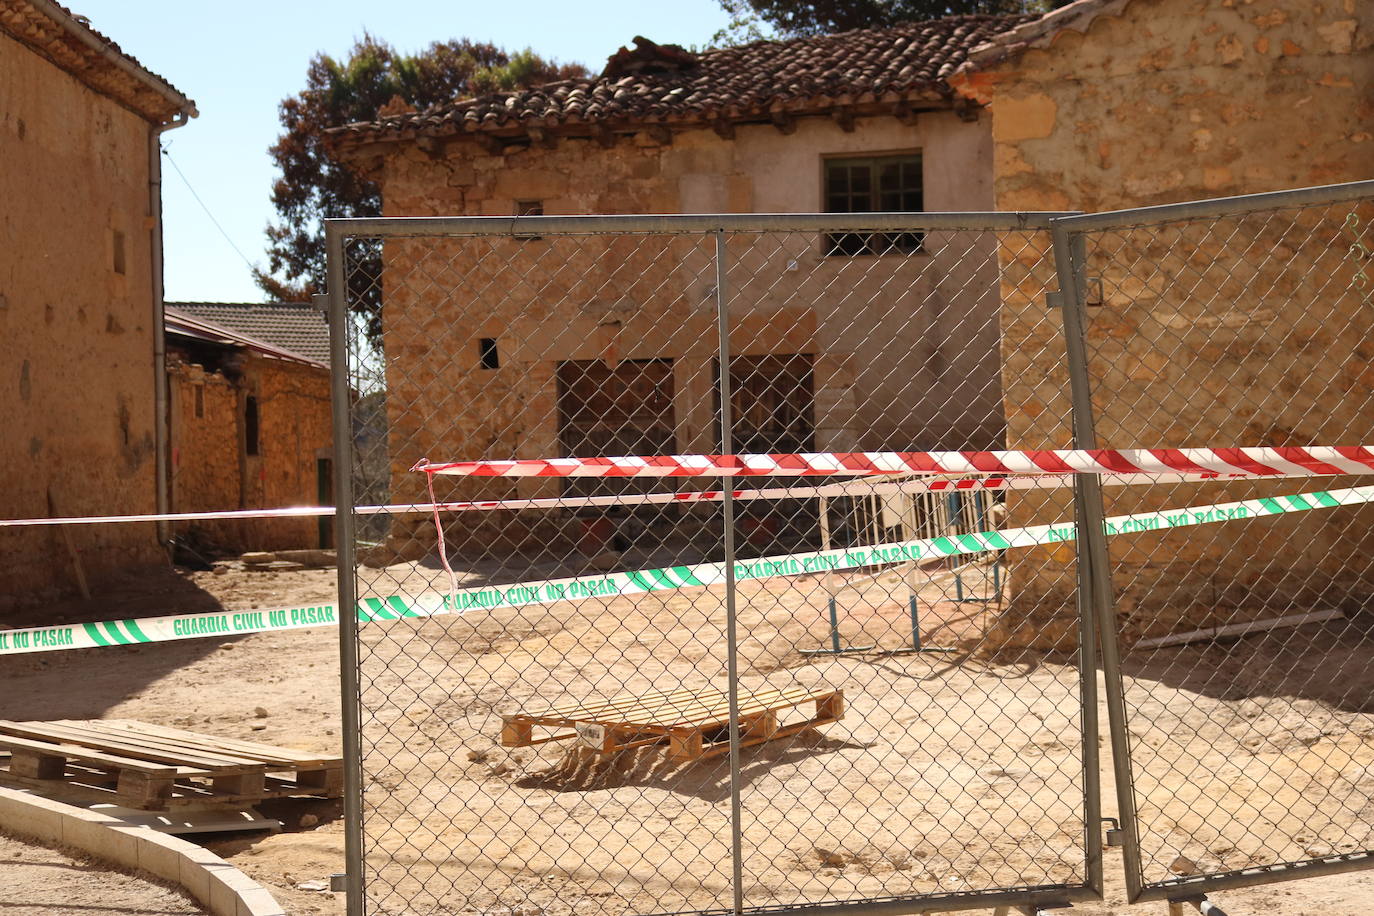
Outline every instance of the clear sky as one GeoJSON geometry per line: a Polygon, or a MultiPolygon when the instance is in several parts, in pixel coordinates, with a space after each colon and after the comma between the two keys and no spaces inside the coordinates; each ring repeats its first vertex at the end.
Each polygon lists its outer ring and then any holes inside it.
{"type": "Polygon", "coordinates": [[[268,197],[276,172],[266,152],[278,135],[277,103],[302,89],[308,61],[319,50],[343,57],[356,37],[367,31],[404,51],[416,51],[433,41],[462,37],[491,42],[512,51],[526,47],[560,62],[578,62],[598,71],[607,56],[639,34],[661,43],[704,46],[728,18],[716,0],[520,0],[511,3],[488,0],[400,0],[396,2],[349,0],[244,0],[231,4],[202,4],[176,0],[63,0],[68,7],[195,101],[201,117],[164,135],[164,147],[233,244],[220,233],[164,155],[164,203],[167,300],[262,301],[245,261],[265,265],[264,226],[275,216],[268,197]]]}

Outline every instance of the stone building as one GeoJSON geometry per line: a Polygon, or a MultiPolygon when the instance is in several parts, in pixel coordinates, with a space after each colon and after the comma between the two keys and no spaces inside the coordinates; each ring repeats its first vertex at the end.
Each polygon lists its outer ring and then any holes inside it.
{"type": "MultiPolygon", "coordinates": [[[[1300,4],[1277,0],[1083,0],[1008,31],[974,51],[948,82],[989,113],[994,147],[994,195],[998,208],[1101,211],[1374,178],[1374,6],[1355,0],[1300,4]]],[[[1090,310],[1089,352],[1100,445],[1107,447],[1358,444],[1374,439],[1367,304],[1350,283],[1354,269],[1342,215],[1309,212],[1277,218],[1176,224],[1149,231],[1108,233],[1089,241],[1089,273],[1102,278],[1104,303],[1090,310]]],[[[1111,543],[1121,612],[1130,637],[1242,619],[1349,602],[1374,591],[1369,564],[1374,516],[1353,508],[1264,522],[1115,539],[1111,543]]],[[[1065,369],[1029,343],[1036,332],[1013,321],[1014,307],[1003,312],[1004,385],[1009,445],[1044,439],[1044,416],[1059,412],[1068,391],[1065,369]],[[1050,405],[1038,415],[1024,405],[1050,405]]],[[[1025,551],[1014,586],[1027,620],[1009,625],[1008,639],[1043,642],[1072,634],[1071,549],[1025,551]]],[[[1106,511],[1121,514],[1296,491],[1301,481],[1266,485],[1108,489],[1106,511]]],[[[1010,517],[1032,522],[1068,517],[1067,500],[1010,496],[1010,517]]],[[[1013,306],[1025,294],[1004,282],[1003,301],[1013,306]]]]}
{"type": "MultiPolygon", "coordinates": [[[[380,183],[386,215],[772,212],[992,209],[992,149],[989,122],[941,82],[975,45],[1027,17],[961,17],[900,28],[692,53],[640,39],[611,57],[600,77],[463,102],[445,111],[398,115],[346,129],[336,137],[342,154],[380,183]]],[[[396,241],[385,245],[381,278],[395,498],[417,495],[410,467],[418,457],[687,452],[715,450],[715,332],[709,250],[700,238],[524,239],[486,245],[396,241]]],[[[808,231],[731,242],[738,280],[731,289],[736,450],[989,447],[1003,441],[995,319],[997,282],[994,237],[822,237],[808,231]]],[[[463,481],[453,493],[499,493],[503,485],[463,481]]],[[[546,481],[520,484],[520,493],[557,493],[546,481]]],[[[497,531],[474,535],[485,546],[497,531]]]]}
{"type": "MultiPolygon", "coordinates": [[[[167,369],[170,396],[171,506],[174,513],[310,505],[333,505],[328,329],[321,313],[310,305],[167,302],[167,369]]],[[[332,518],[280,518],[206,521],[177,525],[177,532],[189,532],[204,547],[233,552],[332,547],[332,518]]]]}
{"type": "MultiPolygon", "coordinates": [[[[1299,4],[1278,0],[1080,0],[1044,17],[971,17],[691,54],[645,41],[612,56],[599,77],[465,101],[423,113],[399,111],[336,132],[338,152],[380,184],[389,216],[818,211],[867,208],[845,200],[849,170],[897,169],[894,188],[921,192],[882,198],[874,210],[1103,210],[1367,178],[1373,174],[1374,8],[1354,0],[1299,4]]],[[[579,446],[616,452],[711,451],[711,315],[688,307],[710,293],[702,247],[533,239],[493,243],[390,241],[382,251],[388,408],[397,495],[416,485],[407,470],[416,458],[576,454],[579,446]],[[494,265],[537,264],[535,253],[577,280],[528,282],[529,268],[503,273],[494,265]],[[591,442],[579,427],[612,412],[629,439],[591,442]],[[600,390],[623,392],[614,403],[590,404],[573,383],[593,379],[600,390]],[[606,302],[606,280],[640,276],[639,292],[606,302]]],[[[770,411],[738,449],[788,442],[817,448],[1050,447],[1070,444],[1065,370],[1054,346],[1056,318],[1044,309],[1046,237],[1028,235],[1013,244],[958,246],[933,236],[919,261],[893,245],[882,257],[831,257],[814,235],[763,264],[741,249],[734,260],[753,281],[731,291],[741,314],[767,313],[730,340],[760,385],[737,405],[770,411]],[[836,297],[800,295],[800,279],[827,291],[847,283],[862,303],[849,325],[868,329],[862,342],[840,335],[836,297]],[[873,348],[905,352],[908,361],[884,365],[873,348]],[[799,407],[769,394],[801,390],[799,407]]],[[[1192,414],[1179,377],[1142,369],[1143,345],[1129,344],[1094,368],[1102,416],[1124,416],[1108,445],[1265,444],[1370,439],[1357,415],[1321,428],[1259,428],[1192,414]],[[1120,412],[1143,399],[1181,418],[1166,432],[1120,412]]],[[[1030,610],[1005,638],[1045,643],[1071,633],[1072,547],[1032,553],[1011,581],[1012,602],[1030,610]]],[[[1013,498],[1009,523],[1066,518],[1065,502],[1013,498]]],[[[1287,365],[1267,350],[1232,352],[1259,384],[1287,365]]],[[[1096,332],[1131,342],[1126,302],[1096,332]]],[[[1320,520],[1270,524],[1266,538],[1316,533],[1320,520]]],[[[1107,508],[1156,508],[1159,496],[1140,491],[1107,508]]],[[[465,481],[455,492],[513,492],[511,485],[465,481]]],[[[1327,559],[1299,561],[1294,576],[1310,578],[1327,559]]],[[[536,480],[513,490],[526,495],[553,491],[536,480]]],[[[1238,377],[1227,363],[1210,384],[1238,377]]]]}
{"type": "MultiPolygon", "coordinates": [[[[160,330],[161,258],[159,135],[197,114],[192,101],[81,20],[49,0],[0,0],[0,353],[5,375],[0,403],[0,516],[12,517],[152,513],[158,505],[157,345],[160,330]]],[[[75,585],[74,555],[94,582],[109,569],[158,561],[160,554],[152,525],[85,526],[71,532],[71,552],[56,529],[0,530],[0,597],[75,585]]]]}

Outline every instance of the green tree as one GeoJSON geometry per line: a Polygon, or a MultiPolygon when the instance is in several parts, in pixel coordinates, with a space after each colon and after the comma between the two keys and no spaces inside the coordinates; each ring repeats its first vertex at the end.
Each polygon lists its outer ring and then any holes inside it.
{"type": "MultiPolygon", "coordinates": [[[[279,220],[267,226],[267,268],[255,270],[255,281],[266,294],[281,301],[300,301],[325,288],[325,256],[321,221],[326,218],[380,216],[380,189],[331,155],[324,141],[324,130],[351,122],[375,120],[380,109],[397,98],[419,110],[483,93],[511,89],[586,75],[585,67],[548,62],[528,49],[512,55],[494,45],[461,39],[435,43],[415,55],[400,54],[388,44],[365,33],[343,61],[320,53],[309,62],[305,90],[282,101],[278,109],[282,132],[269,152],[280,173],[270,195],[279,220]]],[[[367,311],[372,297],[359,296],[356,288],[351,299],[367,311]]],[[[369,331],[376,332],[376,314],[368,314],[369,331]]],[[[366,278],[350,278],[350,287],[366,282],[366,278]]]]}
{"type": "Polygon", "coordinates": [[[718,42],[733,43],[765,37],[764,25],[771,27],[772,33],[784,38],[811,36],[863,28],[887,27],[903,22],[928,20],[954,15],[1040,13],[1065,5],[1071,0],[719,0],[722,7],[731,17],[730,25],[715,36],[718,42]]]}

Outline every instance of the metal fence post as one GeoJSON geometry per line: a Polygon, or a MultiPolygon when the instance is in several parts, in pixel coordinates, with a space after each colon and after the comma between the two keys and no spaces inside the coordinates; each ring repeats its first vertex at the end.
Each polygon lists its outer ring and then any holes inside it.
{"type": "MultiPolygon", "coordinates": [[[[1098,698],[1096,672],[1096,629],[1093,611],[1093,574],[1080,554],[1077,570],[1078,581],[1079,653],[1081,724],[1083,742],[1084,829],[1086,884],[1101,897],[1104,892],[1104,879],[1098,698]]],[[[1083,508],[1084,492],[1080,481],[1074,480],[1074,518],[1078,520],[1085,516],[1083,508]]]]}
{"type": "MultiPolygon", "coordinates": [[[[1141,890],[1138,835],[1120,661],[1116,614],[1104,525],[1105,514],[1100,481],[1095,475],[1084,474],[1076,476],[1075,511],[1079,548],[1080,613],[1097,617],[1097,638],[1105,683],[1114,772],[1117,784],[1118,814],[1121,822],[1128,898],[1134,902],[1141,890]]],[[[1072,399],[1072,428],[1075,448],[1097,448],[1085,338],[1085,251],[1082,234],[1072,233],[1055,219],[1051,223],[1057,273],[1059,278],[1065,342],[1072,399]]],[[[1089,861],[1101,864],[1100,786],[1095,774],[1091,781],[1098,797],[1098,815],[1087,822],[1089,861]]],[[[1096,710],[1087,715],[1088,694],[1085,687],[1085,740],[1096,756],[1096,710]],[[1095,727],[1088,730],[1089,718],[1095,727]]],[[[1095,681],[1095,666],[1088,665],[1087,676],[1095,681]]],[[[1085,623],[1080,631],[1086,634],[1091,626],[1085,623]]],[[[1085,768],[1090,767],[1085,750],[1085,768]]]]}
{"type": "Polygon", "coordinates": [[[353,444],[351,414],[349,315],[341,228],[326,224],[326,237],[329,307],[334,474],[341,699],[341,724],[344,764],[344,791],[346,912],[351,916],[361,916],[365,911],[363,887],[362,773],[355,580],[356,552],[353,509],[353,444]]]}
{"type": "MultiPolygon", "coordinates": [[[[722,491],[727,639],[727,670],[729,710],[729,748],[733,908],[736,915],[743,912],[743,891],[742,808],[740,778],[740,731],[738,689],[738,648],[735,567],[736,558],[733,489],[734,481],[727,477],[723,483],[722,491]]],[[[730,370],[729,311],[727,288],[728,275],[726,237],[723,231],[714,232],[716,277],[715,293],[719,340],[719,389],[721,405],[721,447],[724,454],[733,454],[730,370]]]]}

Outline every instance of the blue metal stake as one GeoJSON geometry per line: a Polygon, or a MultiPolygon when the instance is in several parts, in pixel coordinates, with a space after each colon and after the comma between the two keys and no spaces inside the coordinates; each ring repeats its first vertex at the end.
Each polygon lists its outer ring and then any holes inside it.
{"type": "Polygon", "coordinates": [[[955,648],[936,646],[929,647],[923,646],[919,622],[919,608],[917,596],[913,594],[909,596],[909,607],[912,629],[912,646],[908,649],[893,650],[897,653],[913,652],[918,653],[946,653],[959,651],[955,648]]]}
{"type": "Polygon", "coordinates": [[[853,646],[845,647],[841,644],[838,618],[837,603],[835,597],[831,596],[828,602],[830,625],[830,636],[831,648],[816,649],[812,650],[806,649],[800,650],[802,655],[822,655],[831,654],[835,655],[871,651],[876,646],[853,646]]]}
{"type": "Polygon", "coordinates": [[[829,600],[829,612],[831,631],[832,652],[839,653],[841,650],[840,637],[838,620],[836,599],[832,596],[829,600]]]}

